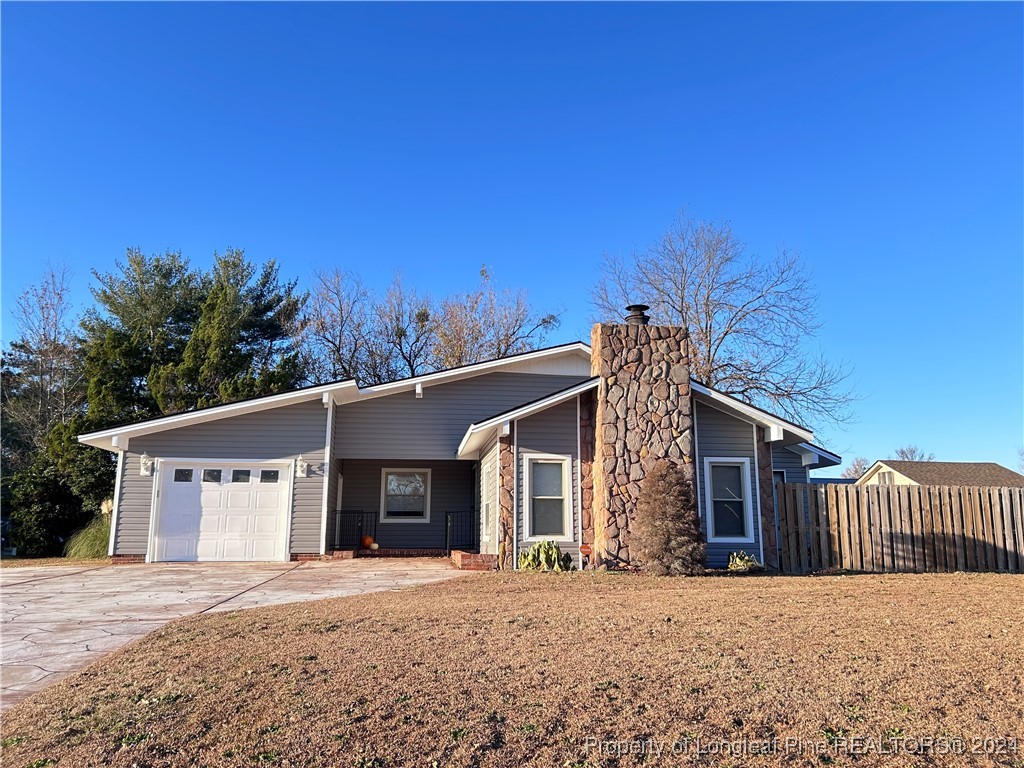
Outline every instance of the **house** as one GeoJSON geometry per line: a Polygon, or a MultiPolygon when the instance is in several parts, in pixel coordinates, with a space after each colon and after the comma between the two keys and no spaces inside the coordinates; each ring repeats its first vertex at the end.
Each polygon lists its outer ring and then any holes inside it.
{"type": "Polygon", "coordinates": [[[777,525],[773,489],[775,481],[806,482],[809,469],[839,465],[841,458],[813,444],[812,431],[690,379],[687,330],[649,324],[642,305],[633,305],[625,323],[595,325],[590,344],[578,342],[368,387],[347,380],[125,425],[80,436],[81,442],[117,453],[117,471],[110,551],[116,562],[297,560],[360,547],[367,535],[381,548],[375,554],[443,553],[450,549],[478,549],[482,560],[510,569],[523,549],[540,540],[554,540],[577,561],[612,567],[629,565],[628,525],[645,471],[662,458],[681,464],[695,483],[710,566],[725,566],[729,551],[743,550],[772,565],[777,562],[777,525]]]}
{"type": "Polygon", "coordinates": [[[1011,487],[1024,487],[1024,476],[998,464],[990,462],[960,462],[906,461],[888,460],[878,460],[856,481],[856,485],[921,485],[1011,487]]]}

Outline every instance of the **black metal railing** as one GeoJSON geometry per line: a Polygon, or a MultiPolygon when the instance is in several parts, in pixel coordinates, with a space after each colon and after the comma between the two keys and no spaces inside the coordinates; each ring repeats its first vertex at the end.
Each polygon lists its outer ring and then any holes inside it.
{"type": "Polygon", "coordinates": [[[361,549],[361,539],[367,535],[376,541],[377,512],[366,512],[362,510],[337,510],[335,514],[334,549],[361,549]]]}
{"type": "Polygon", "coordinates": [[[452,550],[477,550],[479,545],[478,535],[479,529],[476,510],[445,512],[445,533],[446,541],[445,545],[446,551],[450,554],[452,550]]]}

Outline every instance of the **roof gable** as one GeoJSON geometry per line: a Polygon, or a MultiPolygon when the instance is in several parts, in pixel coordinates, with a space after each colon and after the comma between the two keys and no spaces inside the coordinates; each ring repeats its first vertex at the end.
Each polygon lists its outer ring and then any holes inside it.
{"type": "Polygon", "coordinates": [[[994,462],[959,462],[913,461],[891,460],[878,460],[858,481],[859,485],[884,468],[893,470],[921,485],[1012,487],[1024,487],[1024,476],[994,462]]]}

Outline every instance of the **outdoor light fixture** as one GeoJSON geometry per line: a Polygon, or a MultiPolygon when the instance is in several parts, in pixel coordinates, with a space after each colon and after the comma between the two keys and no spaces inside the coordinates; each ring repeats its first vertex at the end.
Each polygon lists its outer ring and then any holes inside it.
{"type": "Polygon", "coordinates": [[[296,461],[296,466],[297,476],[304,477],[308,476],[309,462],[307,461],[300,455],[296,461]]]}
{"type": "Polygon", "coordinates": [[[149,476],[153,475],[154,459],[144,452],[140,457],[140,476],[149,476]]]}

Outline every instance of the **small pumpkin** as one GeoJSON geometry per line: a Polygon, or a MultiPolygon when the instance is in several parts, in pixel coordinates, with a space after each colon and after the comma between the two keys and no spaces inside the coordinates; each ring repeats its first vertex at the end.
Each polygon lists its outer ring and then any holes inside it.
{"type": "Polygon", "coordinates": [[[369,544],[369,549],[373,551],[374,551],[378,550],[379,546],[379,544],[375,542],[371,542],[370,546],[369,544]]]}
{"type": "Polygon", "coordinates": [[[368,535],[364,535],[361,539],[361,549],[370,549],[373,543],[374,543],[372,537],[368,535]]]}

